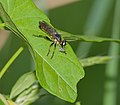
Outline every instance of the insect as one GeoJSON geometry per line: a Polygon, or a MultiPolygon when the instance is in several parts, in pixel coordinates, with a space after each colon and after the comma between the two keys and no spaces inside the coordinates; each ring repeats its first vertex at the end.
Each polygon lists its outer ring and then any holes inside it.
{"type": "Polygon", "coordinates": [[[39,27],[42,31],[46,32],[49,36],[50,37],[46,36],[41,36],[48,40],[52,42],[49,47],[49,49],[47,55],[48,56],[50,52],[51,47],[54,46],[54,49],[52,54],[51,59],[53,58],[56,47],[56,45],[60,45],[60,47],[59,51],[65,53],[66,55],[66,52],[64,48],[66,45],[66,40],[64,39],[62,40],[61,36],[54,28],[44,21],[40,21],[39,23],[39,27]]]}

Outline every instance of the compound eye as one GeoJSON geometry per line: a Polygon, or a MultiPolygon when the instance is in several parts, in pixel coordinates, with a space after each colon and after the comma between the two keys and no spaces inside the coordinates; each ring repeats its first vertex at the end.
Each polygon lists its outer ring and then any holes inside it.
{"type": "Polygon", "coordinates": [[[67,45],[66,44],[66,40],[63,40],[62,45],[63,46],[67,45]]]}

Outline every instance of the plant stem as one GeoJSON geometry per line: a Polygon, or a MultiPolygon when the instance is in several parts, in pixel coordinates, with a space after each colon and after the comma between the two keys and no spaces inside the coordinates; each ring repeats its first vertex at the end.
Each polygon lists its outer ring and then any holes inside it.
{"type": "MultiPolygon", "coordinates": [[[[119,68],[118,69],[119,65],[119,61],[118,60],[120,59],[114,59],[110,61],[106,67],[106,74],[107,80],[105,81],[104,90],[105,91],[104,94],[103,105],[117,105],[117,93],[118,77],[117,79],[119,72],[118,74],[119,68]]],[[[113,27],[113,31],[112,38],[114,38],[119,39],[120,31],[119,32],[120,26],[119,28],[120,24],[120,11],[119,13],[120,7],[120,0],[116,0],[115,12],[114,16],[113,27]]],[[[114,43],[111,43],[109,54],[111,56],[119,56],[119,48],[120,48],[118,44],[114,43]]]]}
{"type": "Polygon", "coordinates": [[[6,26],[5,23],[1,23],[0,26],[0,28],[2,28],[6,26]]]}
{"type": "Polygon", "coordinates": [[[9,67],[15,60],[20,54],[23,50],[24,48],[22,45],[15,53],[9,60],[6,64],[2,69],[0,73],[0,80],[5,73],[9,67]]]}

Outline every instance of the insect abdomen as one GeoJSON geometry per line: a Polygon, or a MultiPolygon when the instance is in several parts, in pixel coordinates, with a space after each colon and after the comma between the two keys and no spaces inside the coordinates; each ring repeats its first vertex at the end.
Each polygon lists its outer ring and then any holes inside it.
{"type": "Polygon", "coordinates": [[[53,35],[57,33],[55,29],[50,26],[44,21],[40,22],[39,23],[39,28],[41,29],[50,35],[53,35]]]}

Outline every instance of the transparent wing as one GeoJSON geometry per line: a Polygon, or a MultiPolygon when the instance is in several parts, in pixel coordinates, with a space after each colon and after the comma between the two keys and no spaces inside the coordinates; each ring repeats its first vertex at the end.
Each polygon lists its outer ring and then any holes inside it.
{"type": "Polygon", "coordinates": [[[81,41],[79,40],[83,41],[82,40],[79,36],[78,38],[79,35],[73,35],[69,33],[59,30],[56,31],[64,38],[62,39],[64,39],[68,41],[79,41],[77,40],[81,41]]]}

